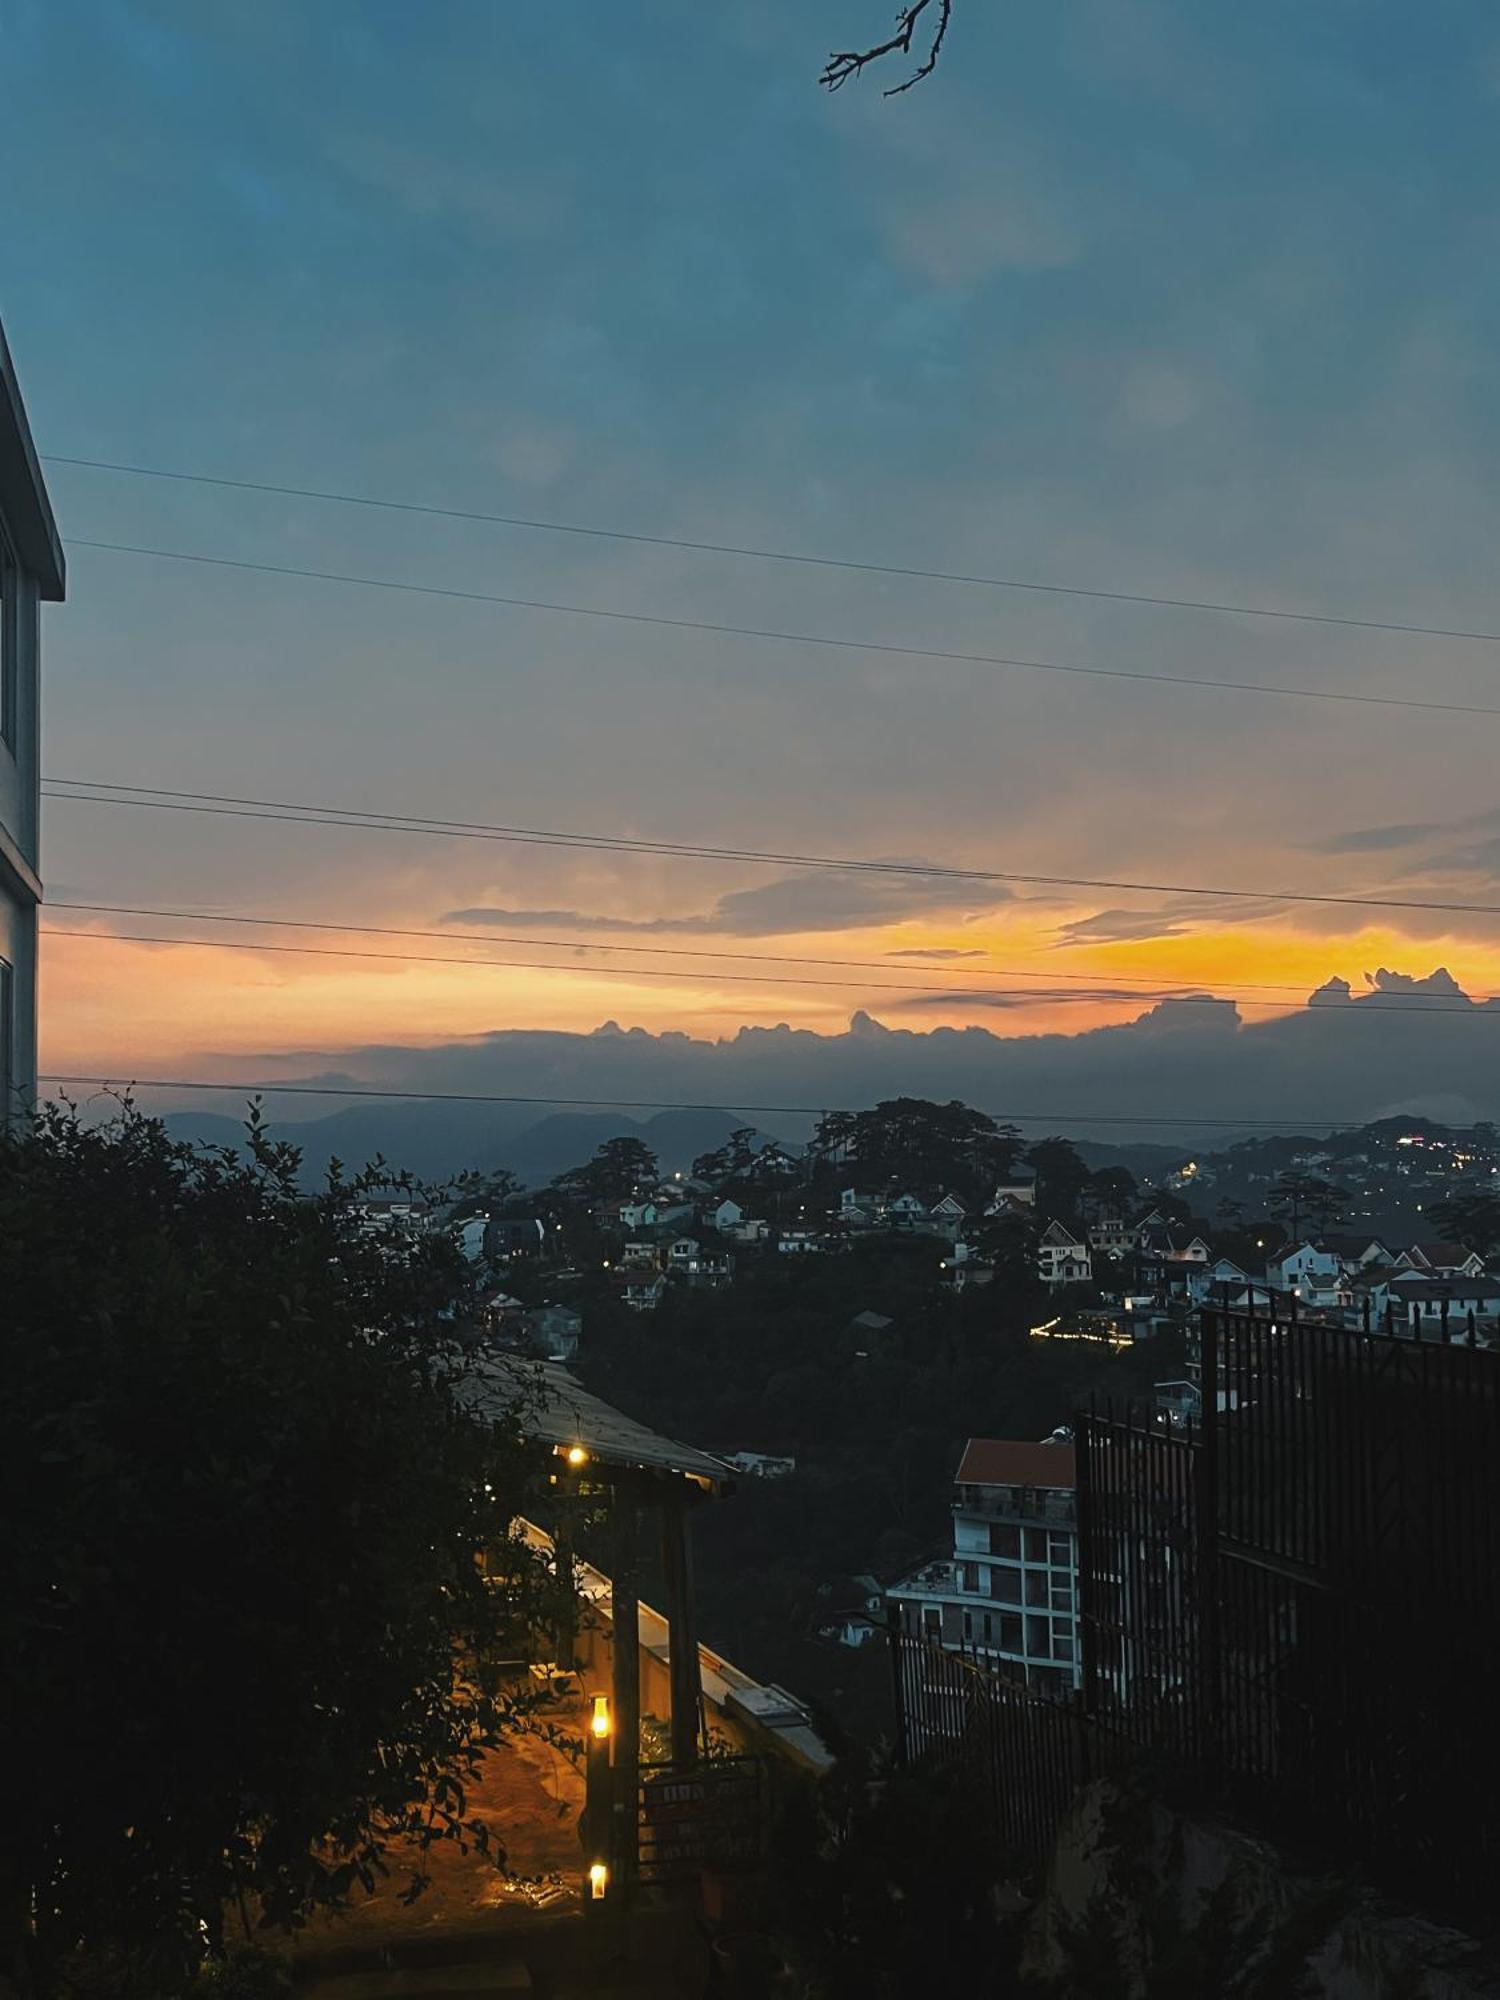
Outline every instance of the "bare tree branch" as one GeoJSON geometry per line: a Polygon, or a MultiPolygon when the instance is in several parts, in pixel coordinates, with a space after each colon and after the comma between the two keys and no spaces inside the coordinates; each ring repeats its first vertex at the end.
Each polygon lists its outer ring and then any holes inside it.
{"type": "Polygon", "coordinates": [[[937,5],[937,15],[924,58],[912,75],[883,93],[887,97],[901,94],[930,74],[936,66],[951,19],[953,0],[911,0],[897,16],[896,31],[887,41],[860,51],[832,52],[820,80],[829,91],[838,90],[850,77],[859,75],[866,66],[895,53],[911,54],[917,25],[930,6],[937,5]]]}

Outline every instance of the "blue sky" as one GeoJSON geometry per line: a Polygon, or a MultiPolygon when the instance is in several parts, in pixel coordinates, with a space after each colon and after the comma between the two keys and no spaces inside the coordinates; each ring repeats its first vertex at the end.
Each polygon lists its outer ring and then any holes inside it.
{"type": "MultiPolygon", "coordinates": [[[[826,50],[885,32],[882,1],[520,6],[509,0],[0,0],[7,78],[0,156],[8,213],[0,302],[42,450],[925,566],[1497,629],[1500,27],[1482,4],[958,4],[946,59],[923,87],[887,102],[872,76],[829,98],[815,84],[826,50]]],[[[1062,871],[1376,888],[1433,860],[1380,845],[1334,854],[1342,835],[1493,808],[1494,723],[1102,683],[690,635],[176,566],[81,549],[48,636],[48,769],[74,775],[741,844],[1062,871]]],[[[1495,648],[820,572],[56,470],[51,485],[65,534],[647,611],[1169,672],[1493,700],[1495,648]]],[[[429,846],[63,805],[50,809],[45,867],[55,894],[430,926],[454,908],[699,920],[765,872],[429,846]]],[[[602,1016],[600,991],[516,982],[481,1010],[249,961],[274,992],[267,1042],[358,1040],[371,1006],[384,1039],[602,1016]]],[[[210,1015],[248,968],[152,952],[109,958],[141,991],[138,1037],[87,1001],[106,949],[56,948],[51,1034],[59,1054],[212,1046],[174,990],[193,985],[210,1015]]],[[[648,1020],[836,1019],[840,997],[640,989],[613,1011],[648,1020]]],[[[893,908],[798,911],[793,881],[779,933],[805,939],[865,925],[865,952],[920,942],[893,908]]],[[[1500,983],[1494,931],[1409,922],[1412,971],[1444,956],[1500,983]]],[[[1315,916],[1298,933],[1329,936],[1328,969],[1359,979],[1353,944],[1315,916]]],[[[1270,912],[1263,950],[1298,963],[1284,913],[1270,912]]],[[[1101,903],[1078,900],[1035,923],[1091,923],[1101,903]]],[[[1475,896],[1494,875],[1454,833],[1475,896]]],[[[253,1047],[254,995],[224,1037],[253,1047]]]]}

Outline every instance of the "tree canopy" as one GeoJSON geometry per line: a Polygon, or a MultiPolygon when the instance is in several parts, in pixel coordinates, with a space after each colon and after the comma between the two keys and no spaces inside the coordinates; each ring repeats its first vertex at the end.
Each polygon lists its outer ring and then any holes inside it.
{"type": "Polygon", "coordinates": [[[635,1136],[625,1135],[605,1140],[597,1149],[591,1160],[560,1175],[552,1185],[558,1194],[572,1199],[589,1200],[625,1199],[657,1183],[660,1171],[657,1156],[644,1141],[635,1136]]]}
{"type": "Polygon", "coordinates": [[[817,1126],[812,1145],[813,1156],[829,1170],[840,1166],[855,1172],[866,1185],[885,1186],[896,1181],[914,1188],[949,1188],[975,1204],[990,1194],[996,1181],[1014,1162],[1019,1141],[1018,1130],[956,1100],[942,1104],[918,1098],[903,1097],[884,1101],[869,1110],[827,1112],[817,1126]]]}
{"type": "Polygon", "coordinates": [[[482,1663],[512,1641],[542,1582],[504,1529],[523,1492],[527,1461],[515,1418],[482,1426],[465,1411],[451,1336],[460,1260],[441,1236],[410,1244],[363,1228],[357,1197],[386,1177],[333,1178],[320,1196],[300,1193],[296,1149],[272,1143],[253,1119],[247,1149],[194,1150],[129,1108],[102,1126],[55,1108],[0,1136],[0,1290],[6,1326],[0,1399],[0,1764],[11,1809],[0,1820],[0,1982],[46,1993],[70,1954],[107,1956],[120,1994],[173,1995],[225,1925],[292,1924],[383,1871],[393,1841],[445,1838],[486,1841],[465,1810],[465,1778],[522,1709],[487,1686],[482,1663]],[[475,1553],[493,1545],[495,1584],[481,1578],[475,1553]]]}

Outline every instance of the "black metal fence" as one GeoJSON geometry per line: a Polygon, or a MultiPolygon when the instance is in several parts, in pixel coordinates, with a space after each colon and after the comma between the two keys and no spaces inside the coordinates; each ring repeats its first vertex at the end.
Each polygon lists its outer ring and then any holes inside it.
{"type": "Polygon", "coordinates": [[[900,1733],[898,1752],[907,1762],[919,1759],[971,1772],[983,1789],[992,1832],[1003,1847],[1022,1861],[1040,1862],[1051,1848],[1060,1822],[1092,1769],[1083,1719],[1078,1705],[1046,1700],[995,1673],[973,1656],[947,1649],[894,1623],[889,1631],[900,1733]]]}
{"type": "Polygon", "coordinates": [[[1084,1683],[1076,1703],[1055,1706],[967,1661],[904,1637],[895,1646],[898,1703],[910,1753],[971,1757],[987,1769],[998,1829],[1019,1850],[1043,1851],[1083,1777],[1130,1753],[1277,1834],[1308,1841],[1395,1891],[1469,1924],[1492,1925],[1500,1844],[1500,1665],[1491,1624],[1500,1594],[1500,1353],[1255,1313],[1204,1312],[1200,1364],[1205,1421],[1184,1433],[1158,1423],[1150,1411],[1078,1419],[1079,1601],[1084,1683]]]}

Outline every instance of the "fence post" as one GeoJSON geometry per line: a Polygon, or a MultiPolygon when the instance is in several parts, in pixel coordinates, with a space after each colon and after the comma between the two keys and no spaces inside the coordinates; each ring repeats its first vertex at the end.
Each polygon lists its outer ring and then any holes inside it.
{"type": "Polygon", "coordinates": [[[1196,1505],[1197,1521],[1196,1573],[1199,1631],[1196,1700],[1200,1738],[1199,1751],[1206,1779],[1216,1790],[1222,1778],[1222,1749],[1219,1558],[1220,1434],[1221,1321],[1217,1315],[1204,1315],[1201,1374],[1203,1417],[1198,1456],[1196,1505]]]}
{"type": "Polygon", "coordinates": [[[894,1754],[896,1763],[903,1767],[909,1760],[909,1739],[903,1675],[903,1630],[899,1605],[891,1601],[886,1608],[886,1627],[892,1677],[892,1689],[895,1718],[894,1754]]]}

